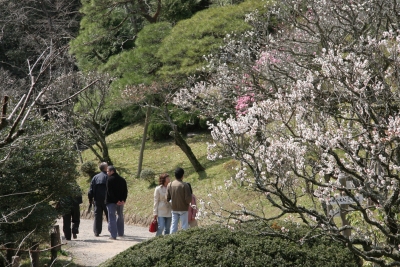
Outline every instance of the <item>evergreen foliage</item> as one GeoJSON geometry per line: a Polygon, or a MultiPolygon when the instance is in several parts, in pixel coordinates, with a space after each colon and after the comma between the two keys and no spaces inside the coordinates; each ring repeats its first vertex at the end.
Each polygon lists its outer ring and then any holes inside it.
{"type": "Polygon", "coordinates": [[[158,73],[167,80],[176,82],[176,79],[182,82],[186,77],[197,74],[201,74],[201,69],[207,64],[203,57],[212,53],[216,53],[223,42],[224,37],[228,34],[240,34],[251,28],[251,25],[245,22],[245,16],[249,13],[257,10],[261,11],[265,9],[265,1],[248,0],[238,5],[232,5],[221,7],[213,7],[197,13],[189,19],[178,22],[174,27],[169,35],[163,40],[162,45],[156,54],[160,58],[163,65],[158,73]]]}
{"type": "MultiPolygon", "coordinates": [[[[132,1],[117,2],[110,0],[87,0],[82,2],[82,6],[81,11],[84,15],[81,21],[79,36],[71,42],[71,53],[76,56],[80,69],[85,71],[92,70],[97,70],[104,64],[112,65],[116,62],[115,59],[108,63],[112,56],[125,52],[129,52],[133,47],[137,46],[136,40],[138,33],[142,31],[147,24],[156,24],[164,22],[174,23],[179,20],[191,17],[194,13],[207,7],[208,5],[208,0],[172,0],[164,1],[160,7],[160,0],[142,1],[130,0],[132,1]]],[[[122,57],[117,57],[118,61],[122,57]]]]}
{"type": "Polygon", "coordinates": [[[219,226],[215,226],[203,228],[194,228],[171,235],[157,237],[132,247],[114,257],[101,265],[102,267],[115,266],[138,266],[142,267],[159,266],[222,266],[226,267],[237,266],[304,266],[322,266],[331,267],[342,266],[362,266],[360,259],[352,254],[346,247],[327,238],[320,238],[306,241],[302,243],[298,240],[307,231],[301,227],[289,226],[288,239],[282,238],[281,227],[274,224],[276,236],[264,236],[257,231],[266,226],[251,224],[237,230],[232,230],[219,226]]]}
{"type": "Polygon", "coordinates": [[[86,175],[87,175],[90,180],[98,171],[98,166],[92,161],[85,161],[81,166],[81,172],[82,172],[86,175]]]}
{"type": "Polygon", "coordinates": [[[155,184],[155,173],[153,169],[146,169],[142,170],[140,174],[140,178],[149,182],[151,186],[152,185],[155,184]]]}
{"type": "MultiPolygon", "coordinates": [[[[18,147],[12,153],[8,160],[3,163],[0,178],[0,212],[3,216],[0,220],[0,245],[10,242],[16,247],[25,238],[22,248],[34,241],[38,242],[43,239],[48,240],[48,234],[56,218],[62,214],[62,210],[56,210],[56,205],[60,199],[77,194],[79,188],[75,180],[77,176],[76,165],[76,153],[73,149],[73,143],[61,132],[57,130],[54,124],[37,119],[29,121],[25,134],[31,138],[21,138],[18,143],[18,147]]],[[[1,154],[1,159],[6,155],[1,154]]]]}
{"type": "Polygon", "coordinates": [[[146,25],[137,35],[136,46],[134,49],[128,50],[112,57],[110,59],[101,69],[102,71],[106,71],[117,77],[122,77],[113,83],[113,87],[123,89],[125,86],[141,84],[150,84],[155,78],[156,71],[160,68],[161,64],[160,60],[155,56],[161,44],[161,42],[170,32],[172,27],[170,23],[166,22],[160,22],[158,23],[146,25]]]}
{"type": "Polygon", "coordinates": [[[96,70],[101,65],[106,63],[111,56],[119,53],[124,49],[132,48],[134,45],[133,39],[136,33],[134,28],[129,24],[123,22],[127,12],[123,7],[110,9],[105,7],[112,6],[110,1],[89,0],[82,2],[82,7],[80,11],[83,15],[80,24],[79,34],[70,44],[70,52],[76,56],[77,62],[80,69],[85,71],[96,70]]]}
{"type": "MultiPolygon", "coordinates": [[[[0,38],[1,42],[0,49],[0,67],[10,71],[14,77],[23,78],[26,76],[27,64],[27,59],[32,64],[43,52],[45,47],[52,46],[52,50],[65,46],[78,33],[79,27],[80,13],[78,11],[80,4],[80,0],[54,0],[50,1],[0,1],[0,15],[1,19],[0,24],[1,31],[0,38]]],[[[66,53],[62,53],[63,56],[61,62],[66,65],[71,64],[71,60],[66,53]]],[[[53,67],[53,75],[57,72],[53,67]]],[[[60,71],[65,69],[65,65],[60,71]]]]}
{"type": "Polygon", "coordinates": [[[164,0],[163,5],[164,9],[162,10],[161,17],[161,21],[167,21],[172,23],[176,23],[176,22],[181,20],[190,18],[190,17],[197,12],[207,8],[211,4],[209,0],[164,0]]]}

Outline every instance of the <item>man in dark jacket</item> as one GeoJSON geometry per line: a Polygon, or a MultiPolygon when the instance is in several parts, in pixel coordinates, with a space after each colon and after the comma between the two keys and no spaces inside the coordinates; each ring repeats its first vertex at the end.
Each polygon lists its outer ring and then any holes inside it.
{"type": "Polygon", "coordinates": [[[126,180],[117,174],[116,170],[114,166],[108,166],[107,175],[108,173],[107,188],[106,203],[108,211],[109,222],[108,225],[108,229],[111,235],[110,239],[116,240],[118,234],[121,238],[124,234],[124,224],[123,209],[128,193],[126,180]]]}
{"type": "Polygon", "coordinates": [[[66,240],[71,240],[71,231],[74,239],[78,238],[77,237],[77,234],[79,234],[80,216],[80,209],[79,205],[82,204],[82,196],[81,191],[78,192],[76,192],[76,196],[73,196],[67,197],[61,200],[59,204],[60,208],[61,208],[66,211],[65,212],[62,217],[63,219],[63,230],[66,240]],[[72,228],[71,225],[71,221],[72,223],[72,228]]]}
{"type": "Polygon", "coordinates": [[[93,230],[95,236],[100,236],[102,229],[103,211],[106,216],[108,222],[108,214],[107,209],[105,204],[105,200],[107,191],[106,186],[108,176],[107,175],[107,169],[108,165],[106,162],[102,162],[99,166],[101,172],[94,176],[91,182],[90,188],[88,193],[89,203],[94,205],[94,221],[93,230]]]}

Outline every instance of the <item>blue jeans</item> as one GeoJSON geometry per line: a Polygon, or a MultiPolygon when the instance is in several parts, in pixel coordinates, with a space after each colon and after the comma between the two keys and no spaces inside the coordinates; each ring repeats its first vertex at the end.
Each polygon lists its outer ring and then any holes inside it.
{"type": "Polygon", "coordinates": [[[111,237],[116,238],[118,234],[118,236],[123,236],[124,234],[124,228],[123,205],[118,205],[114,203],[109,203],[107,204],[108,214],[108,220],[109,218],[108,225],[108,229],[111,235],[111,237]]]}
{"type": "Polygon", "coordinates": [[[172,220],[170,234],[177,232],[179,220],[181,220],[181,223],[182,229],[187,229],[189,228],[188,219],[188,211],[172,211],[172,220]]]}
{"type": "Polygon", "coordinates": [[[164,231],[164,235],[168,235],[170,233],[170,229],[172,218],[173,217],[157,217],[158,221],[158,228],[156,234],[156,236],[162,235],[163,229],[164,231]]]}

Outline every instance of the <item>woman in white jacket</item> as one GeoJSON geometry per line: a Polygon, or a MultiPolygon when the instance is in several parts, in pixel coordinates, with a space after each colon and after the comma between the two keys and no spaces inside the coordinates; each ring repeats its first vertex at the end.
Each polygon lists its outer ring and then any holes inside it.
{"type": "Polygon", "coordinates": [[[153,211],[154,219],[158,219],[158,229],[156,233],[156,236],[162,235],[163,230],[165,235],[170,234],[170,227],[172,219],[171,210],[171,204],[167,200],[167,186],[170,181],[169,175],[165,173],[160,175],[159,180],[159,184],[156,188],[154,192],[154,206],[153,211]]]}

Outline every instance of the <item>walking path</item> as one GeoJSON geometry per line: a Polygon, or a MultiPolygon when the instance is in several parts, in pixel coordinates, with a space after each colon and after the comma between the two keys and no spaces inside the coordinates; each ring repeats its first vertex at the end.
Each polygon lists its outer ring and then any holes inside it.
{"type": "Polygon", "coordinates": [[[56,222],[59,224],[62,237],[62,243],[68,243],[62,246],[62,250],[66,251],[71,255],[73,262],[79,266],[92,267],[96,267],[101,263],[132,246],[155,236],[154,234],[149,232],[148,228],[130,225],[125,224],[124,237],[118,237],[117,240],[109,240],[110,236],[107,227],[107,223],[103,220],[103,230],[99,237],[95,237],[93,233],[93,220],[81,219],[78,237],[69,241],[65,240],[62,230],[63,224],[61,219],[56,222]]]}

